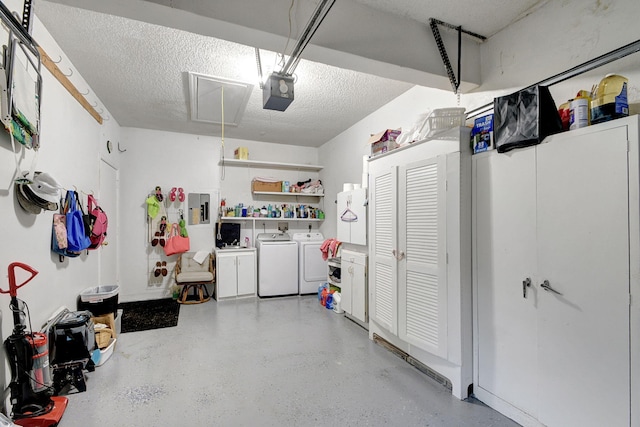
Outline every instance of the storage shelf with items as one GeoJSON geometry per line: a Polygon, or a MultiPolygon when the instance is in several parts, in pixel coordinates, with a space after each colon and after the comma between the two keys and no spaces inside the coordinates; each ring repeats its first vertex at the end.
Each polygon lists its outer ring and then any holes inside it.
{"type": "Polygon", "coordinates": [[[319,198],[324,197],[324,193],[313,193],[309,194],[305,193],[280,192],[257,191],[256,191],[251,192],[255,195],[261,195],[278,196],[282,196],[289,197],[287,196],[302,197],[317,197],[319,198]]]}
{"type": "Polygon", "coordinates": [[[324,197],[324,189],[320,180],[310,178],[304,181],[299,181],[295,183],[285,180],[278,180],[256,177],[252,179],[251,186],[252,195],[261,194],[291,196],[295,196],[324,197]]]}
{"type": "Polygon", "coordinates": [[[328,269],[328,283],[333,286],[340,288],[341,286],[341,258],[330,258],[327,263],[328,269]]]}
{"type": "Polygon", "coordinates": [[[320,221],[324,220],[325,215],[322,209],[304,204],[298,204],[285,203],[281,204],[270,204],[261,207],[247,206],[240,204],[233,207],[222,207],[222,220],[292,220],[315,221],[320,221]]]}

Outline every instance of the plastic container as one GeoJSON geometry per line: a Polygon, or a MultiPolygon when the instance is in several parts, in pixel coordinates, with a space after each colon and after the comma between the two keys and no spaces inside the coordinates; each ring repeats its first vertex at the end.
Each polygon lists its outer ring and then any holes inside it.
{"type": "Polygon", "coordinates": [[[608,74],[600,82],[592,93],[591,112],[591,123],[594,124],[628,116],[629,110],[627,95],[627,90],[628,78],[614,74],[608,74]]]}
{"type": "Polygon", "coordinates": [[[429,138],[441,132],[457,127],[464,126],[466,118],[465,112],[465,108],[444,108],[440,109],[434,109],[425,120],[419,132],[419,140],[429,138]]]}
{"type": "Polygon", "coordinates": [[[112,355],[114,350],[117,339],[115,338],[111,338],[111,340],[108,346],[103,349],[100,350],[100,358],[98,362],[97,361],[96,366],[100,366],[104,364],[112,355]]]}
{"type": "Polygon", "coordinates": [[[117,310],[119,291],[119,285],[106,285],[104,286],[100,286],[88,288],[81,292],[78,302],[78,310],[88,310],[95,316],[112,313],[116,316],[117,314],[117,310]]]}
{"type": "Polygon", "coordinates": [[[344,311],[341,307],[341,295],[338,291],[333,294],[333,311],[336,313],[340,314],[344,313],[344,311]]]}

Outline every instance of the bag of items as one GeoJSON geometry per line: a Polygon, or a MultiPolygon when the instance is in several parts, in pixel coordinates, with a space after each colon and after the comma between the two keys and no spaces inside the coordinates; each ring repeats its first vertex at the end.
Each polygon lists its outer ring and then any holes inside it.
{"type": "Polygon", "coordinates": [[[501,153],[514,149],[539,144],[545,137],[562,131],[562,122],[548,87],[536,85],[522,90],[512,94],[500,97],[494,99],[494,136],[496,149],[501,153]]]}

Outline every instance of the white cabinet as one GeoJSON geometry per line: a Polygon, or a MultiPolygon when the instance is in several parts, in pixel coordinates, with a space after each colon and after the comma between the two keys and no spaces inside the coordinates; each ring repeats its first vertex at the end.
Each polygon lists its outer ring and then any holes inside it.
{"type": "Polygon", "coordinates": [[[368,298],[366,268],[367,255],[347,250],[341,250],[341,267],[342,271],[341,286],[342,309],[354,318],[365,323],[368,321],[367,316],[367,306],[368,298]]]}
{"type": "Polygon", "coordinates": [[[256,295],[256,252],[255,248],[249,248],[240,250],[224,249],[216,249],[216,299],[241,296],[252,296],[256,295]]]}
{"type": "Polygon", "coordinates": [[[362,188],[338,193],[337,198],[337,239],[344,243],[349,243],[359,245],[367,245],[367,189],[362,188]]]}
{"type": "Polygon", "coordinates": [[[451,131],[439,139],[416,143],[404,149],[398,149],[370,161],[369,241],[370,335],[377,334],[448,379],[452,386],[452,393],[459,398],[466,398],[472,375],[471,314],[471,279],[470,164],[469,131],[465,128],[459,128],[451,131]]]}
{"type": "Polygon", "coordinates": [[[630,367],[639,365],[637,331],[640,317],[631,297],[639,292],[639,262],[638,117],[631,117],[549,137],[540,145],[503,154],[495,152],[474,156],[474,274],[476,351],[474,392],[479,399],[525,425],[565,426],[638,425],[638,374],[630,367]]]}

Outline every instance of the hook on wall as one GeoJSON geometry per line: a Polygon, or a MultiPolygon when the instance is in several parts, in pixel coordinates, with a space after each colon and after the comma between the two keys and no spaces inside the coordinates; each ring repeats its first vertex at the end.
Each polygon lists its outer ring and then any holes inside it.
{"type": "Polygon", "coordinates": [[[98,112],[98,115],[99,113],[101,116],[104,111],[101,107],[98,112]]]}
{"type": "Polygon", "coordinates": [[[106,121],[110,120],[110,117],[107,113],[106,117],[103,117],[103,120],[106,121]]]}
{"type": "Polygon", "coordinates": [[[69,77],[73,75],[73,69],[69,68],[70,73],[68,74],[62,73],[67,77],[69,77]]]}
{"type": "Polygon", "coordinates": [[[96,102],[91,104],[92,107],[95,108],[98,106],[97,100],[96,102]]]}
{"type": "Polygon", "coordinates": [[[122,153],[128,151],[125,149],[121,149],[120,146],[120,142],[118,142],[117,149],[118,147],[118,151],[122,153]]]}
{"type": "Polygon", "coordinates": [[[87,88],[86,93],[82,92],[80,92],[81,95],[86,96],[90,93],[90,90],[88,89],[87,88]]]}
{"type": "Polygon", "coordinates": [[[62,60],[62,58],[59,54],[59,59],[56,61],[55,62],[52,58],[51,60],[53,63],[57,63],[56,64],[61,62],[62,60]]]}

